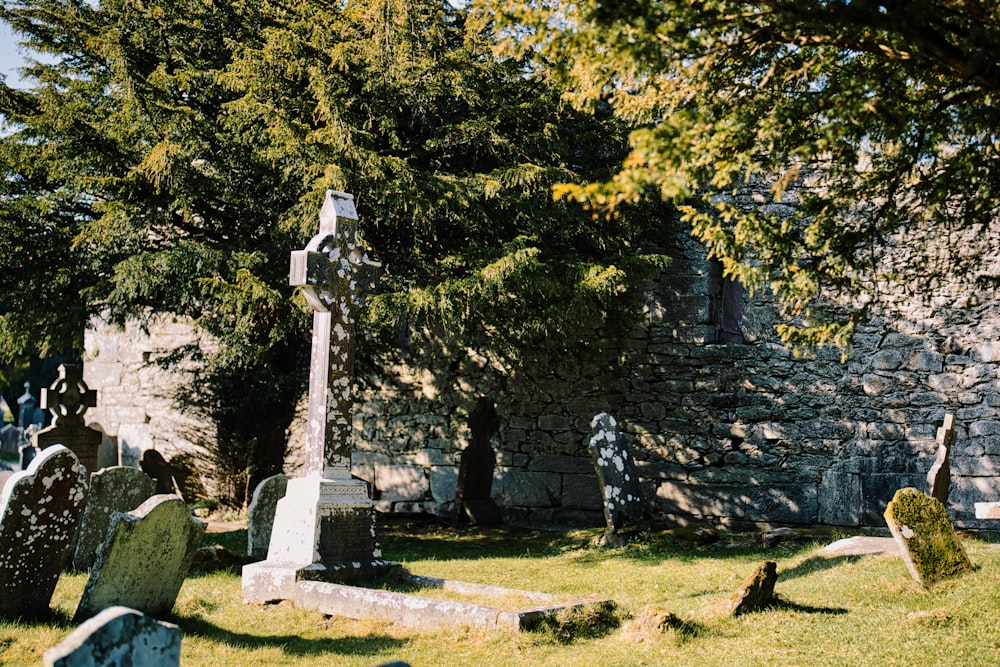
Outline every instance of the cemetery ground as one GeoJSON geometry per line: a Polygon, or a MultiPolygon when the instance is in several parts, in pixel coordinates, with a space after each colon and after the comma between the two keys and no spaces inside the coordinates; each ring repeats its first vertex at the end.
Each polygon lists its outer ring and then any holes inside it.
{"type": "MultiPolygon", "coordinates": [[[[965,543],[975,571],[924,589],[913,580],[899,555],[824,556],[816,548],[852,533],[833,530],[766,546],[760,533],[722,533],[705,545],[696,530],[645,532],[620,549],[598,546],[601,530],[540,531],[509,526],[453,528],[426,521],[393,519],[383,525],[383,553],[414,574],[554,593],[572,598],[594,595],[611,598],[618,604],[613,618],[577,618],[530,632],[513,633],[459,628],[428,630],[407,628],[378,620],[348,620],[294,608],[289,602],[260,606],[242,603],[239,567],[190,574],[168,619],[183,630],[181,665],[190,667],[236,664],[244,667],[280,665],[373,666],[401,659],[415,667],[457,665],[482,667],[520,665],[996,665],[1000,660],[1000,546],[967,536],[965,543]],[[777,562],[776,604],[769,609],[733,617],[728,599],[764,559],[777,562]],[[651,604],[674,613],[661,628],[639,627],[637,621],[651,604]]],[[[72,631],[71,617],[85,584],[86,574],[63,574],[52,600],[53,618],[47,621],[0,623],[0,665],[40,665],[42,653],[72,631]]],[[[202,542],[245,553],[246,530],[215,524],[202,542]]],[[[442,596],[448,593],[420,591],[421,596],[442,596]]]]}

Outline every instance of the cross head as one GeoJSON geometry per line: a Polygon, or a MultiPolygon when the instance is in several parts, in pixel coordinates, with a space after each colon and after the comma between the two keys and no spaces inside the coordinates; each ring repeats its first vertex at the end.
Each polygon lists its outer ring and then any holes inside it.
{"type": "Polygon", "coordinates": [[[87,409],[96,406],[96,392],[89,389],[83,380],[83,366],[78,364],[61,364],[59,368],[59,376],[50,388],[42,388],[40,398],[40,409],[48,410],[53,414],[55,425],[60,426],[68,426],[72,424],[83,425],[83,416],[87,409]]]}

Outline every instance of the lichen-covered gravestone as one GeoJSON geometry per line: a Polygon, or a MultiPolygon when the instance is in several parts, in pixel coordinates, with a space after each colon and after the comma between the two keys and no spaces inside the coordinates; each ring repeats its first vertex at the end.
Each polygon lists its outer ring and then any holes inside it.
{"type": "Polygon", "coordinates": [[[923,586],[928,586],[940,580],[970,571],[972,567],[968,557],[952,525],[946,507],[938,500],[927,496],[914,488],[899,489],[887,507],[884,516],[893,536],[898,543],[908,569],[915,580],[923,586]]]}
{"type": "Polygon", "coordinates": [[[119,466],[100,470],[90,475],[90,490],[73,546],[71,565],[77,570],[85,571],[91,568],[96,560],[98,551],[109,535],[111,527],[118,514],[134,510],[154,494],[154,482],[149,476],[135,468],[119,466]]]}
{"type": "Polygon", "coordinates": [[[609,534],[615,534],[630,524],[634,524],[642,520],[648,512],[634,463],[615,419],[607,413],[600,413],[594,417],[591,423],[592,433],[589,443],[589,448],[599,480],[607,526],[609,534]]]}
{"type": "Polygon", "coordinates": [[[730,598],[731,611],[734,616],[765,609],[772,605],[774,601],[774,589],[778,576],[775,561],[764,561],[730,598]]]}
{"type": "Polygon", "coordinates": [[[289,477],[283,474],[277,474],[262,480],[255,489],[247,513],[248,523],[247,542],[248,556],[256,560],[261,560],[266,558],[273,526],[275,512],[277,504],[285,495],[289,477]]]}
{"type": "Polygon", "coordinates": [[[171,610],[205,531],[205,523],[191,516],[183,500],[176,495],[154,495],[132,512],[118,514],[108,539],[100,550],[76,612],[76,621],[85,619],[108,607],[122,605],[153,616],[163,616],[171,610]]]}
{"type": "Polygon", "coordinates": [[[57,645],[44,653],[44,667],[175,667],[179,666],[182,634],[178,626],[146,616],[135,610],[120,606],[115,606],[104,610],[78,627],[57,645]]]}
{"type": "Polygon", "coordinates": [[[0,618],[41,617],[49,612],[49,604],[82,512],[87,492],[86,472],[72,451],[59,444],[46,449],[35,458],[27,470],[16,473],[9,479],[0,496],[0,618]]]}

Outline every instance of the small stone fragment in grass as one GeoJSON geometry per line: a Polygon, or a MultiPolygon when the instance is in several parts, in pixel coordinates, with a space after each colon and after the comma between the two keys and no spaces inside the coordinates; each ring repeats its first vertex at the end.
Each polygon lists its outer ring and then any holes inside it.
{"type": "Polygon", "coordinates": [[[764,561],[756,570],[740,587],[730,598],[731,609],[734,616],[767,608],[773,604],[774,587],[778,577],[775,561],[764,561]]]}

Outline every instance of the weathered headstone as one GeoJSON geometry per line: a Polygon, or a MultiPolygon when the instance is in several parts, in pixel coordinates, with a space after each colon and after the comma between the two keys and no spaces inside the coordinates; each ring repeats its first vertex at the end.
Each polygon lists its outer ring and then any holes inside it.
{"type": "Polygon", "coordinates": [[[171,610],[205,531],[205,522],[191,516],[184,501],[176,495],[153,495],[134,511],[118,514],[107,540],[99,552],[76,612],[76,620],[81,621],[111,606],[123,605],[153,616],[163,616],[171,610]]]}
{"type": "Polygon", "coordinates": [[[382,560],[376,535],[375,512],[365,482],[351,476],[353,355],[352,346],[356,310],[361,304],[366,285],[373,283],[373,270],[379,266],[364,254],[357,237],[357,215],[352,195],[329,191],[320,214],[320,229],[303,250],[291,253],[290,284],[301,287],[305,299],[314,311],[304,476],[289,480],[285,497],[278,502],[267,559],[243,568],[243,596],[248,603],[293,598],[297,580],[352,581],[382,573],[395,566],[382,560]]]}
{"type": "Polygon", "coordinates": [[[94,565],[99,550],[109,536],[111,527],[118,513],[126,513],[137,508],[154,494],[154,482],[150,477],[138,469],[120,466],[103,469],[91,474],[89,492],[72,551],[71,563],[74,569],[83,571],[88,570],[94,565]]]}
{"type": "Polygon", "coordinates": [[[34,445],[29,442],[24,444],[19,448],[20,460],[20,469],[25,470],[29,467],[31,463],[36,457],[38,453],[38,449],[34,445]]]}
{"type": "Polygon", "coordinates": [[[630,524],[634,524],[646,517],[648,511],[633,460],[615,419],[607,413],[600,413],[594,417],[591,423],[592,433],[589,443],[589,448],[598,478],[604,503],[603,507],[609,534],[615,534],[630,524]]]}
{"type": "Polygon", "coordinates": [[[36,409],[38,402],[30,391],[30,382],[26,381],[24,384],[25,392],[17,399],[18,409],[18,425],[24,432],[30,426],[36,424],[36,409]]]}
{"type": "Polygon", "coordinates": [[[95,472],[99,469],[98,458],[98,449],[102,440],[102,434],[84,424],[84,414],[88,408],[96,406],[96,393],[88,388],[83,379],[83,366],[79,364],[64,364],[59,366],[59,376],[49,389],[41,389],[41,409],[49,410],[53,417],[53,424],[37,432],[33,437],[33,442],[40,450],[54,444],[62,444],[74,452],[88,472],[95,472]]]}
{"type": "Polygon", "coordinates": [[[764,561],[730,598],[731,611],[734,616],[764,609],[772,605],[774,588],[778,577],[775,561],[764,561]]]}
{"type": "Polygon", "coordinates": [[[87,491],[86,472],[72,451],[62,446],[53,446],[40,453],[26,470],[14,474],[4,486],[0,501],[0,618],[40,617],[48,612],[50,601],[83,509],[87,491]]]}
{"type": "Polygon", "coordinates": [[[57,645],[44,653],[44,667],[179,667],[182,633],[177,625],[157,620],[132,609],[121,606],[115,606],[104,610],[79,626],[57,645]]]}
{"type": "Polygon", "coordinates": [[[456,492],[454,516],[456,521],[461,520],[463,514],[468,517],[473,524],[487,524],[502,522],[502,513],[491,496],[496,457],[489,440],[499,431],[500,421],[493,400],[488,397],[481,397],[467,419],[471,434],[470,444],[461,453],[459,475],[456,492]]]}
{"type": "Polygon", "coordinates": [[[938,499],[929,497],[913,488],[899,489],[887,507],[884,516],[893,536],[898,543],[908,569],[915,580],[923,586],[929,586],[942,579],[958,575],[971,570],[971,563],[952,525],[946,508],[938,499]]]}
{"type": "Polygon", "coordinates": [[[15,455],[19,454],[19,447],[21,443],[22,434],[18,427],[16,427],[11,424],[3,424],[0,428],[0,453],[11,455],[15,455]]]}
{"type": "Polygon", "coordinates": [[[148,449],[142,453],[139,465],[141,470],[154,480],[156,494],[174,494],[178,492],[173,469],[158,450],[148,449]]]}
{"type": "Polygon", "coordinates": [[[950,485],[950,470],[949,457],[951,448],[954,444],[957,437],[954,414],[945,414],[943,425],[937,430],[937,441],[938,447],[935,461],[932,465],[927,475],[928,495],[938,500],[947,508],[950,485]]]}
{"type": "Polygon", "coordinates": [[[247,555],[257,561],[266,558],[273,526],[276,507],[279,500],[285,496],[288,481],[289,477],[283,474],[277,474],[262,480],[255,489],[247,512],[248,525],[247,538],[247,555]]]}

